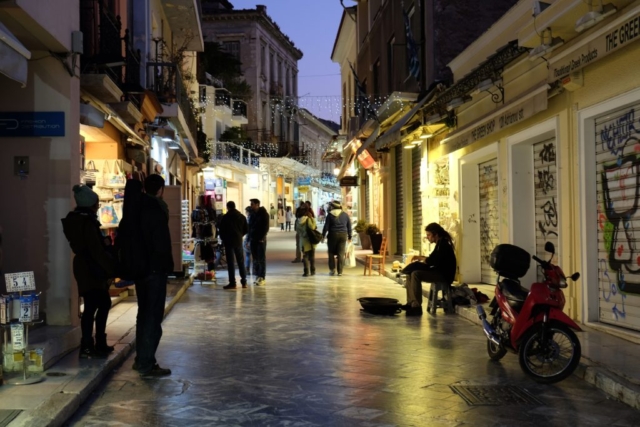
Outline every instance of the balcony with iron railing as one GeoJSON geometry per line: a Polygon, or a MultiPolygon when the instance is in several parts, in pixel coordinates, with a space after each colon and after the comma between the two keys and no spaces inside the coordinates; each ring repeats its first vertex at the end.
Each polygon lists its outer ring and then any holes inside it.
{"type": "Polygon", "coordinates": [[[230,110],[232,109],[231,94],[225,89],[221,88],[215,90],[215,109],[219,111],[230,110]]]}
{"type": "MultiPolygon", "coordinates": [[[[144,89],[141,85],[140,72],[141,55],[139,50],[134,50],[131,36],[127,28],[122,36],[122,25],[120,17],[115,15],[107,9],[104,2],[97,0],[80,0],[80,27],[83,34],[83,53],[81,57],[82,75],[107,75],[122,92],[122,99],[101,99],[106,102],[130,101],[139,108],[141,99],[144,89]]],[[[83,88],[98,91],[94,94],[100,97],[101,86],[95,84],[96,80],[88,78],[83,80],[83,88]]]]}
{"type": "Polygon", "coordinates": [[[233,100],[233,104],[232,115],[235,117],[241,118],[242,117],[247,118],[247,105],[244,101],[240,100],[233,100]]]}
{"type": "Polygon", "coordinates": [[[244,147],[238,143],[220,141],[213,144],[212,149],[211,162],[215,164],[221,162],[234,162],[247,167],[259,169],[260,163],[260,155],[256,152],[244,147]]]}
{"type": "Polygon", "coordinates": [[[148,89],[153,91],[156,95],[159,101],[164,104],[177,104],[184,117],[187,129],[193,139],[197,134],[197,122],[193,107],[193,103],[189,96],[184,84],[183,78],[177,65],[173,63],[161,63],[149,62],[147,65],[147,77],[148,89]]]}

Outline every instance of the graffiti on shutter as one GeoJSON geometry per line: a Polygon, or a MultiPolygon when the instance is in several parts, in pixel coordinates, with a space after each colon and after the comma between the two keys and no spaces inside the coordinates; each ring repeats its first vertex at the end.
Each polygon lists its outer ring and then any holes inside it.
{"type": "Polygon", "coordinates": [[[396,174],[395,172],[396,180],[396,219],[395,223],[396,227],[396,245],[397,247],[396,254],[400,255],[404,253],[404,243],[403,245],[404,237],[404,205],[403,182],[403,169],[402,167],[403,157],[402,153],[403,149],[402,145],[397,145],[395,148],[396,174]]]}
{"type": "Polygon", "coordinates": [[[596,183],[597,187],[598,280],[599,316],[600,321],[640,331],[640,214],[638,210],[640,194],[640,124],[638,120],[640,116],[640,104],[617,110],[595,120],[596,183]]]}
{"type": "Polygon", "coordinates": [[[496,275],[490,265],[490,255],[495,246],[499,243],[498,230],[499,222],[498,199],[498,189],[497,158],[491,160],[478,165],[479,178],[480,222],[480,233],[481,279],[483,283],[495,284],[496,279],[496,275]]]}
{"type": "Polygon", "coordinates": [[[413,249],[422,252],[422,238],[423,234],[422,229],[422,204],[420,186],[420,174],[421,152],[420,148],[417,147],[411,150],[412,162],[412,210],[413,216],[412,239],[413,249]]]}
{"type": "MultiPolygon", "coordinates": [[[[535,144],[533,148],[534,165],[535,215],[536,245],[536,255],[542,259],[548,259],[549,254],[544,251],[544,246],[547,241],[552,242],[557,248],[558,244],[558,218],[556,153],[555,138],[535,144]]],[[[537,280],[542,281],[544,277],[541,269],[537,267],[537,280]]],[[[537,266],[537,263],[531,264],[537,266]]]]}

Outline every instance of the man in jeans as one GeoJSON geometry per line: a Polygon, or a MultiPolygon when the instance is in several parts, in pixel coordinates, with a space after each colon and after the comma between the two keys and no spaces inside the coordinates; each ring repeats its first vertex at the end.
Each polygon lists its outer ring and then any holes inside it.
{"type": "Polygon", "coordinates": [[[254,284],[257,286],[262,286],[266,284],[265,275],[266,277],[266,252],[267,236],[269,229],[269,214],[265,208],[260,206],[260,200],[256,199],[250,199],[250,206],[252,210],[251,220],[249,223],[249,236],[251,252],[254,268],[254,274],[257,278],[254,284]]]}
{"type": "Polygon", "coordinates": [[[225,289],[236,289],[234,257],[238,265],[242,288],[247,288],[247,279],[244,261],[243,241],[243,237],[248,230],[246,217],[236,209],[235,202],[229,201],[227,204],[227,213],[223,215],[219,223],[220,236],[225,247],[227,258],[229,284],[223,287],[225,289]]]}
{"type": "Polygon", "coordinates": [[[167,281],[168,273],[173,272],[174,267],[171,249],[171,240],[168,223],[169,217],[168,207],[162,199],[165,183],[164,179],[160,175],[154,174],[145,179],[144,186],[146,193],[142,195],[140,218],[141,224],[142,237],[148,261],[148,273],[143,281],[137,281],[135,286],[138,304],[138,310],[136,326],[136,345],[137,353],[134,369],[138,371],[141,377],[158,377],[170,375],[172,371],[161,367],[157,364],[155,356],[162,334],[161,324],[163,320],[166,299],[167,281]]]}

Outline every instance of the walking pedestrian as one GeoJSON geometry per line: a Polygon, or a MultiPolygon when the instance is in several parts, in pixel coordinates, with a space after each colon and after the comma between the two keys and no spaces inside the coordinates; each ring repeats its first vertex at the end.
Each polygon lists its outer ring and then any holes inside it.
{"type": "Polygon", "coordinates": [[[109,249],[101,232],[97,214],[99,207],[99,197],[90,187],[82,185],[75,185],[73,189],[76,208],[67,215],[62,221],[63,231],[75,255],[73,262],[73,272],[77,283],[79,294],[84,300],[84,310],[81,317],[81,329],[80,358],[106,358],[115,348],[107,345],[106,336],[106,326],[111,303],[109,292],[109,279],[114,278],[116,273],[116,262],[109,249]],[[95,324],[95,343],[93,335],[94,322],[95,324]]]}
{"type": "Polygon", "coordinates": [[[266,283],[266,256],[267,236],[269,229],[269,215],[266,209],[260,205],[260,200],[256,199],[250,199],[250,204],[252,211],[251,220],[249,224],[249,235],[251,251],[251,255],[253,259],[253,270],[254,274],[257,278],[254,284],[257,286],[264,286],[266,283]]]}
{"type": "Polygon", "coordinates": [[[291,207],[292,206],[287,206],[285,214],[286,226],[286,230],[287,232],[291,231],[291,225],[293,218],[293,213],[291,207]]]}
{"type": "Polygon", "coordinates": [[[281,231],[285,231],[285,222],[286,218],[285,217],[285,213],[282,207],[281,206],[278,210],[277,219],[280,226],[281,231]]]}
{"type": "Polygon", "coordinates": [[[229,283],[222,288],[227,289],[236,289],[235,269],[234,258],[238,265],[242,288],[246,288],[247,284],[243,250],[243,238],[247,233],[248,229],[246,217],[236,209],[235,201],[227,201],[227,213],[224,214],[219,222],[220,236],[224,245],[227,258],[227,262],[229,283]]]}
{"type": "Polygon", "coordinates": [[[145,178],[144,185],[146,194],[142,195],[140,217],[141,237],[146,249],[146,257],[148,261],[148,273],[144,279],[136,282],[135,286],[138,303],[138,310],[136,326],[136,348],[137,352],[134,369],[139,371],[141,377],[158,377],[170,375],[172,370],[159,367],[155,356],[162,334],[161,324],[163,320],[166,298],[168,272],[172,272],[174,267],[168,221],[169,213],[168,207],[162,198],[165,182],[161,175],[153,174],[145,178]]]}
{"type": "Polygon", "coordinates": [[[295,220],[294,229],[296,233],[295,239],[296,243],[296,254],[294,259],[291,263],[297,263],[302,262],[302,254],[300,246],[300,237],[298,231],[298,223],[300,216],[300,212],[301,208],[305,205],[305,201],[300,201],[299,207],[296,209],[295,216],[295,220]]]}
{"type": "MultiPolygon", "coordinates": [[[[244,261],[245,268],[247,276],[251,275],[251,263],[252,265],[250,242],[249,235],[250,234],[246,233],[243,239],[244,261]]],[[[247,220],[247,224],[250,224],[252,210],[250,206],[245,207],[245,215],[247,220]]]]}
{"type": "Polygon", "coordinates": [[[316,222],[313,214],[305,204],[300,210],[300,216],[297,223],[298,234],[300,237],[300,244],[303,254],[303,264],[304,266],[303,277],[314,276],[316,271],[315,266],[315,249],[317,245],[310,242],[308,235],[310,229],[312,230],[316,228],[316,222]]]}
{"type": "Polygon", "coordinates": [[[450,234],[446,231],[437,223],[430,223],[425,228],[426,235],[428,242],[437,244],[434,249],[424,262],[418,261],[409,264],[404,268],[412,270],[406,286],[407,303],[400,307],[406,311],[406,316],[419,316],[423,314],[422,307],[422,282],[434,283],[439,282],[446,282],[450,284],[454,281],[457,264],[454,245],[450,234]]]}
{"type": "Polygon", "coordinates": [[[330,274],[333,275],[336,273],[336,263],[338,276],[342,276],[343,270],[346,243],[352,239],[352,231],[350,218],[347,213],[343,211],[340,202],[336,201],[331,201],[329,208],[329,212],[323,227],[323,240],[327,235],[327,248],[329,259],[329,264],[330,274]]]}

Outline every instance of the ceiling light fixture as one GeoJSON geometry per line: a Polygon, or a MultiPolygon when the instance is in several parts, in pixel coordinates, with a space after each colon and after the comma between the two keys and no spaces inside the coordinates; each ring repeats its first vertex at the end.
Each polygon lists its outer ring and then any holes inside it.
{"type": "Polygon", "coordinates": [[[581,32],[594,26],[602,20],[616,12],[617,8],[613,4],[609,3],[605,5],[602,4],[602,0],[598,0],[598,5],[594,10],[593,5],[593,0],[587,0],[589,11],[575,22],[575,32],[581,32]]]}
{"type": "Polygon", "coordinates": [[[423,131],[421,135],[418,137],[421,139],[427,139],[432,137],[433,135],[433,134],[428,132],[427,130],[423,129],[423,131]]]}
{"type": "Polygon", "coordinates": [[[564,40],[559,37],[553,37],[552,35],[551,28],[546,28],[548,29],[543,30],[540,36],[541,44],[532,49],[529,53],[529,59],[533,61],[541,57],[550,53],[556,49],[564,44],[564,40]]]}
{"type": "Polygon", "coordinates": [[[403,146],[404,149],[411,149],[415,148],[415,145],[411,144],[413,143],[408,143],[403,146]]]}

